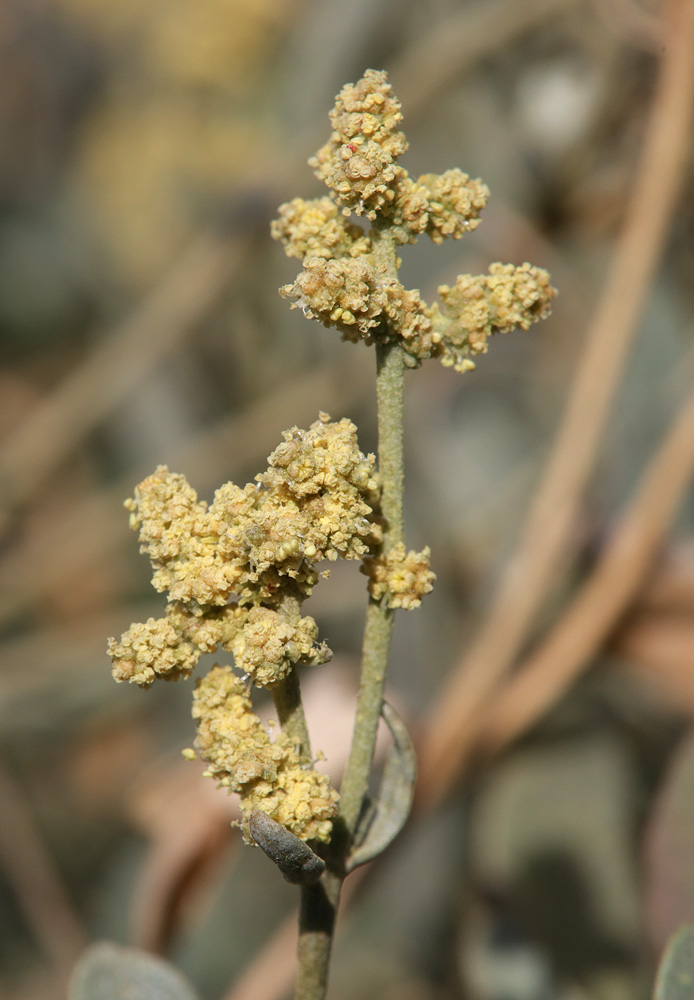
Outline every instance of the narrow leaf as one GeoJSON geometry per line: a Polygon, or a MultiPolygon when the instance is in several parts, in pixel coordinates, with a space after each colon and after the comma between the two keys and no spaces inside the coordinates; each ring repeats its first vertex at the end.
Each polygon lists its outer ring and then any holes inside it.
{"type": "Polygon", "coordinates": [[[387,755],[377,802],[370,821],[362,836],[357,838],[357,844],[346,864],[348,872],[371,860],[388,847],[403,827],[411,809],[416,775],[416,753],[405,724],[393,708],[384,701],[381,714],[391,734],[393,741],[387,755]]]}
{"type": "Polygon", "coordinates": [[[317,882],[325,868],[325,862],[303,841],[287,829],[260,810],[255,810],[250,814],[249,827],[253,838],[269,858],[278,866],[286,881],[295,884],[311,884],[317,882]]]}

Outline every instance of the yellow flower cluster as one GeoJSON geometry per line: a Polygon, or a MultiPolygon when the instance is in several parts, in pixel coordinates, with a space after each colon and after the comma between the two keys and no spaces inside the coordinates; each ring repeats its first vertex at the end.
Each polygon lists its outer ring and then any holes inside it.
{"type": "Polygon", "coordinates": [[[415,242],[420,234],[427,233],[434,243],[442,243],[446,237],[457,239],[477,228],[480,222],[479,214],[486,205],[490,192],[485,184],[478,179],[472,179],[457,168],[445,172],[441,175],[429,174],[420,176],[416,182],[407,177],[397,202],[396,224],[404,227],[409,242],[415,242]]]}
{"type": "Polygon", "coordinates": [[[257,808],[303,840],[328,840],[338,801],[337,793],[330,788],[328,778],[309,767],[305,768],[286,735],[281,734],[273,742],[253,710],[247,688],[231,669],[216,666],[197,683],[194,698],[193,715],[198,727],[195,750],[208,764],[206,775],[214,778],[222,786],[240,795],[243,818],[242,827],[246,841],[253,844],[248,825],[250,814],[257,808]]]}
{"type": "Polygon", "coordinates": [[[258,606],[250,609],[246,624],[238,632],[231,647],[237,666],[252,678],[257,685],[270,686],[288,675],[293,665],[298,662],[316,664],[327,662],[331,657],[331,652],[325,643],[318,644],[318,626],[312,617],[303,617],[294,622],[284,615],[272,609],[258,606]]]}
{"type": "Polygon", "coordinates": [[[272,224],[272,235],[282,242],[288,255],[303,259],[303,269],[294,282],[279,290],[308,316],[339,330],[344,338],[354,341],[399,340],[412,367],[432,356],[461,372],[474,368],[473,356],[485,352],[488,335],[526,326],[547,315],[555,292],[545,271],[529,265],[491,265],[489,276],[460,276],[453,289],[440,287],[441,303],[428,306],[416,290],[405,290],[395,276],[395,267],[384,266],[380,245],[386,237],[394,245],[412,243],[425,232],[436,244],[449,237],[457,239],[476,228],[490,192],[484,183],[456,169],[437,174],[424,174],[414,181],[396,160],[407,148],[407,140],[398,127],[403,116],[384,72],[368,70],[360,81],[342,88],[330,117],[333,130],[330,139],[309,162],[329,190],[329,196],[307,202],[298,198],[280,207],[278,219],[272,224]],[[348,221],[350,211],[374,223],[369,233],[348,221]]]}
{"type": "Polygon", "coordinates": [[[443,321],[447,333],[442,340],[443,349],[442,364],[457,367],[467,355],[486,353],[488,337],[497,332],[507,333],[517,327],[528,329],[532,323],[547,316],[553,291],[546,271],[526,263],[519,267],[495,263],[490,266],[488,275],[459,275],[453,288],[443,285],[438,289],[442,304],[435,326],[443,321]]]}
{"type": "Polygon", "coordinates": [[[203,616],[198,617],[186,611],[182,605],[170,604],[167,608],[167,617],[160,619],[149,618],[145,624],[135,623],[117,640],[111,638],[108,642],[108,652],[113,662],[113,675],[118,682],[127,681],[147,688],[158,675],[169,681],[189,676],[202,653],[215,651],[218,646],[232,651],[232,643],[248,616],[248,609],[233,604],[227,607],[211,609],[203,616]]]}
{"type": "Polygon", "coordinates": [[[278,219],[271,223],[271,236],[283,243],[287,256],[302,259],[317,257],[329,260],[345,255],[357,256],[370,250],[370,242],[361,227],[346,221],[340,213],[336,204],[328,197],[306,201],[300,197],[280,206],[278,219]]]}
{"type": "Polygon", "coordinates": [[[127,501],[131,527],[139,531],[141,551],[148,553],[154,567],[153,584],[158,591],[168,591],[167,617],[132,626],[119,640],[108,641],[116,679],[148,686],[157,675],[173,679],[189,675],[201,652],[212,652],[219,646],[235,655],[239,666],[260,685],[273,685],[285,677],[294,663],[324,663],[331,652],[317,641],[317,627],[312,618],[291,617],[282,604],[287,596],[307,597],[318,578],[314,564],[324,559],[359,559],[381,540],[380,529],[373,519],[379,496],[373,458],[359,451],[355,426],[347,419],[333,423],[325,413],[306,431],[294,427],[284,433],[284,441],[270,456],[267,470],[242,489],[230,482],[217,491],[211,506],[201,502],[185,478],[161,466],[136,488],[134,498],[127,501]]]}
{"type": "Polygon", "coordinates": [[[386,82],[386,73],[369,70],[356,85],[347,85],[340,93],[329,116],[333,130],[330,140],[309,162],[316,174],[335,193],[340,204],[373,220],[390,208],[395,198],[397,182],[404,172],[396,163],[397,157],[407,149],[407,141],[404,134],[396,128],[402,119],[399,102],[386,82]]]}
{"type": "Polygon", "coordinates": [[[387,555],[364,559],[362,569],[369,577],[369,591],[374,600],[385,601],[390,608],[414,609],[420,605],[422,597],[433,589],[433,583],[436,577],[429,567],[430,549],[427,547],[420,552],[411,551],[406,552],[404,544],[400,543],[391,550],[387,555]]]}

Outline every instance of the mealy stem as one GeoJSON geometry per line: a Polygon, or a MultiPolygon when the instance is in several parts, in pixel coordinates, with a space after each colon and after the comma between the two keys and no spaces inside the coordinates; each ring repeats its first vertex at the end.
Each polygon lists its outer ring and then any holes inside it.
{"type": "Polygon", "coordinates": [[[296,1000],[324,1000],[327,988],[330,957],[336,914],[343,877],[340,871],[334,871],[329,868],[316,885],[302,885],[299,923],[298,970],[295,996],[296,1000]]]}
{"type": "MultiPolygon", "coordinates": [[[[350,836],[354,833],[368,788],[382,703],[393,624],[393,612],[383,604],[372,599],[368,603],[363,641],[361,676],[352,746],[340,793],[340,814],[350,836]]],[[[403,539],[403,495],[404,473],[403,446],[403,400],[405,356],[397,338],[390,339],[386,327],[376,345],[377,368],[378,466],[381,482],[381,511],[385,524],[382,550],[385,555],[403,539]]],[[[389,230],[372,229],[374,256],[379,272],[388,279],[397,279],[397,250],[389,230]]]]}
{"type": "MultiPolygon", "coordinates": [[[[301,697],[300,683],[296,670],[292,669],[288,676],[273,686],[271,691],[275,707],[282,730],[291,738],[302,759],[307,762],[312,762],[312,755],[309,735],[301,697]]],[[[300,617],[301,601],[298,594],[288,592],[283,597],[278,610],[293,622],[300,617]]]]}
{"type": "MultiPolygon", "coordinates": [[[[368,787],[383,697],[393,623],[393,611],[371,598],[367,608],[362,654],[361,678],[352,746],[341,788],[340,813],[350,834],[354,833],[368,787]]],[[[402,541],[403,451],[402,415],[403,411],[404,352],[396,342],[377,345],[378,448],[379,468],[382,484],[381,508],[385,523],[383,550],[386,554],[392,547],[402,541]]]]}

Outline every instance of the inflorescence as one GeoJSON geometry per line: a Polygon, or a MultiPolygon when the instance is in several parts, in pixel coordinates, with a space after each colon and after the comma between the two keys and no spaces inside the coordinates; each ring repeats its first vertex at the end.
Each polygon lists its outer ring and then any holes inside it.
{"type": "MultiPolygon", "coordinates": [[[[284,683],[298,664],[323,664],[332,657],[312,617],[300,617],[301,603],[319,580],[318,562],[340,558],[361,560],[372,600],[390,609],[417,607],[433,585],[428,548],[413,553],[400,544],[382,547],[385,525],[380,513],[380,486],[374,458],[359,451],[354,424],[322,414],[307,431],[291,428],[269,458],[267,469],[243,489],[229,482],[218,489],[211,504],[200,501],[185,477],[160,466],[126,502],[132,525],[153,565],[153,587],[169,596],[165,617],[135,624],[109,646],[115,679],[148,687],[158,676],[171,681],[190,676],[201,655],[221,649],[233,655],[237,669],[215,665],[196,685],[193,713],[197,726],[196,750],[184,750],[185,757],[203,757],[210,777],[240,796],[244,836],[250,840],[249,817],[259,810],[303,840],[329,840],[338,795],[283,732],[273,740],[252,709],[249,682],[272,689],[284,683]]],[[[297,198],[281,207],[271,232],[304,267],[294,282],[280,290],[308,315],[340,331],[346,340],[400,344],[411,367],[432,356],[461,372],[475,367],[473,357],[486,352],[489,335],[529,325],[548,314],[554,291],[544,270],[530,265],[492,264],[486,276],[459,275],[453,286],[439,287],[439,302],[427,306],[418,291],[405,289],[397,278],[396,246],[414,242],[424,232],[436,243],[474,230],[490,193],[485,185],[456,169],[412,179],[398,161],[408,142],[398,127],[403,115],[384,74],[369,69],[357,84],[344,87],[331,114],[332,135],[309,163],[328,188],[329,196],[309,201],[297,198]],[[369,231],[349,219],[352,213],[370,220],[369,231]]]]}
{"type": "Polygon", "coordinates": [[[149,555],[154,569],[153,586],[169,596],[165,617],[134,624],[117,640],[108,641],[115,679],[148,687],[158,676],[172,681],[190,675],[202,653],[230,652],[245,679],[239,677],[228,667],[215,666],[197,685],[193,712],[198,724],[197,751],[209,766],[206,773],[240,795],[246,833],[249,814],[258,808],[303,839],[327,839],[338,799],[325,777],[303,762],[284,734],[272,741],[251,707],[246,679],[269,689],[285,679],[297,664],[325,664],[332,652],[319,638],[315,619],[299,615],[300,602],[310,594],[320,576],[315,566],[322,560],[357,559],[374,555],[383,536],[378,514],[379,487],[374,458],[359,451],[355,427],[347,418],[335,423],[323,413],[307,431],[292,427],[270,457],[267,470],[242,489],[230,482],[220,488],[209,506],[200,500],[185,478],[161,466],[136,488],[134,497],[126,502],[132,528],[139,531],[141,550],[149,555]]]}
{"type": "Polygon", "coordinates": [[[485,184],[456,169],[412,179],[397,160],[409,145],[399,126],[403,114],[384,73],[368,69],[360,82],[344,86],[330,115],[332,136],[309,162],[329,190],[329,196],[309,201],[297,198],[279,208],[279,218],[272,224],[272,235],[282,242],[288,255],[303,260],[303,269],[294,282],[283,287],[280,293],[294,300],[292,307],[330,327],[336,327],[347,340],[368,342],[397,339],[407,353],[408,364],[415,366],[431,356],[461,372],[475,368],[474,357],[486,352],[490,335],[528,326],[547,315],[554,293],[547,272],[534,266],[493,264],[485,276],[460,275],[452,289],[444,284],[438,289],[440,301],[428,306],[416,290],[406,290],[382,263],[377,246],[386,233],[396,246],[414,242],[425,232],[436,244],[448,237],[458,239],[477,227],[490,193],[485,184]],[[352,213],[370,220],[369,232],[348,219],[352,213]]]}

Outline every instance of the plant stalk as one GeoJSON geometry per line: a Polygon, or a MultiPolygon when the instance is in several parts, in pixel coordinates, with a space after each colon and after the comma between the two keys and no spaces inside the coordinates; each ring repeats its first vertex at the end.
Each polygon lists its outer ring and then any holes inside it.
{"type": "MultiPolygon", "coordinates": [[[[300,682],[296,669],[292,669],[288,676],[273,686],[271,691],[275,707],[282,730],[292,739],[303,761],[312,762],[312,754],[309,734],[301,697],[300,682]]],[[[298,594],[288,593],[282,598],[278,611],[291,621],[297,621],[301,613],[301,601],[298,594]]]]}

